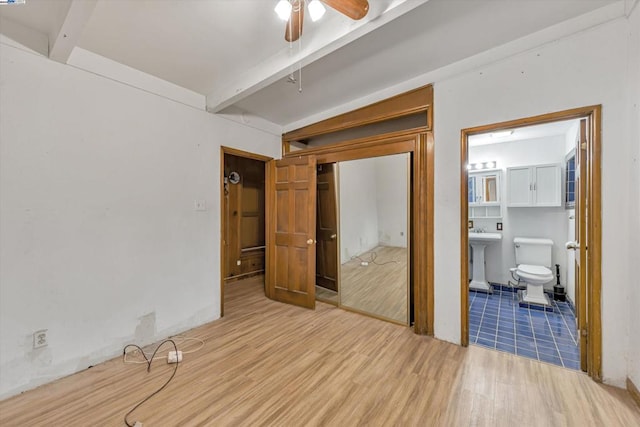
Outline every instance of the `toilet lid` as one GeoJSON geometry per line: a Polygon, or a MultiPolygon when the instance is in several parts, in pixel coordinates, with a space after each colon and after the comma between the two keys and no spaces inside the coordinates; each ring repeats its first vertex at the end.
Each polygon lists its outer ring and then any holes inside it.
{"type": "Polygon", "coordinates": [[[522,264],[518,266],[518,270],[522,272],[527,274],[543,276],[547,275],[552,274],[551,270],[543,266],[535,265],[528,265],[522,264]]]}

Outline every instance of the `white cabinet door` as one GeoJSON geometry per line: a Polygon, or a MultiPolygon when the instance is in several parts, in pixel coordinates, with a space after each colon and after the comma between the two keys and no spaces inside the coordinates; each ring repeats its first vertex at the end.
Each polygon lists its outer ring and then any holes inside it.
{"type": "Polygon", "coordinates": [[[528,167],[516,167],[507,169],[507,206],[513,207],[524,206],[531,206],[533,202],[532,195],[532,185],[531,168],[527,166],[528,167]]]}
{"type": "Polygon", "coordinates": [[[539,165],[507,168],[507,207],[549,207],[562,206],[562,183],[561,166],[557,164],[539,165]]]}
{"type": "Polygon", "coordinates": [[[534,205],[537,206],[561,206],[561,168],[557,165],[533,166],[533,172],[534,176],[533,183],[533,187],[535,196],[534,205]]]}

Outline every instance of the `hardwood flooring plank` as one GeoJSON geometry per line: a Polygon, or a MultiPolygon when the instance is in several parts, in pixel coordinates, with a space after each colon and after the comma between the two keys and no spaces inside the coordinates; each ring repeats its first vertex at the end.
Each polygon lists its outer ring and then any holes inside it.
{"type": "MultiPolygon", "coordinates": [[[[264,298],[262,278],[258,277],[228,284],[225,293],[225,317],[183,334],[206,342],[198,352],[185,354],[174,379],[166,389],[136,411],[130,419],[142,421],[145,426],[392,426],[580,426],[640,426],[640,411],[627,391],[598,384],[579,372],[479,347],[464,348],[428,337],[415,335],[409,328],[339,309],[329,304],[319,303],[314,311],[275,302],[264,298]]],[[[151,372],[147,373],[145,365],[125,364],[117,358],[76,374],[0,402],[0,426],[122,426],[124,414],[138,402],[165,382],[174,367],[161,360],[154,362],[151,372]]],[[[188,341],[183,344],[182,350],[195,349],[197,345],[188,341]]]]}

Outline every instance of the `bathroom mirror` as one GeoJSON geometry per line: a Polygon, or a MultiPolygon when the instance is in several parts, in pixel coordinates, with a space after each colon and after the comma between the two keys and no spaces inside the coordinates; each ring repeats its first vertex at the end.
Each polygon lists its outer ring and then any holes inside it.
{"type": "Polygon", "coordinates": [[[470,172],[468,180],[469,194],[468,204],[499,203],[501,199],[500,194],[500,183],[501,171],[495,171],[470,172]]]}
{"type": "Polygon", "coordinates": [[[469,172],[468,183],[468,191],[469,213],[469,218],[501,218],[501,182],[502,170],[486,170],[484,171],[473,171],[469,172]]]}
{"type": "Polygon", "coordinates": [[[408,251],[409,153],[375,158],[338,162],[339,180],[340,261],[340,306],[403,324],[408,324],[408,251]]]}

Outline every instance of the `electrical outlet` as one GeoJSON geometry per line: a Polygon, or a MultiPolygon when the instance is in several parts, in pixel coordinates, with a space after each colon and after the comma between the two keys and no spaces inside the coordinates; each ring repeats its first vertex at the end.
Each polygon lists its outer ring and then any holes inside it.
{"type": "Polygon", "coordinates": [[[241,260],[237,260],[236,262],[237,266],[240,266],[241,264],[241,260]]]}
{"type": "Polygon", "coordinates": [[[194,210],[197,211],[205,211],[207,210],[206,205],[206,200],[195,200],[194,203],[194,210]]]}
{"type": "Polygon", "coordinates": [[[35,349],[44,347],[48,345],[47,329],[42,329],[44,330],[39,330],[33,333],[33,348],[35,349]]]}

